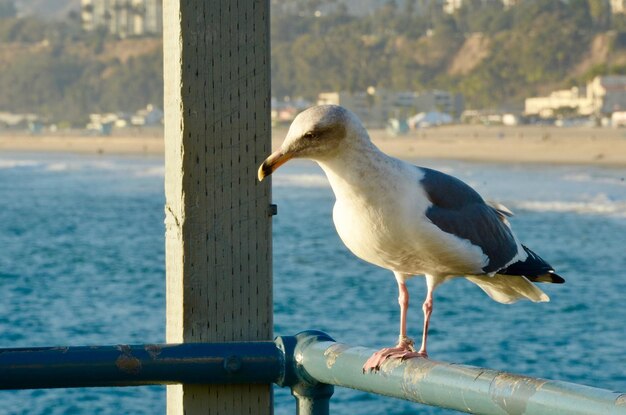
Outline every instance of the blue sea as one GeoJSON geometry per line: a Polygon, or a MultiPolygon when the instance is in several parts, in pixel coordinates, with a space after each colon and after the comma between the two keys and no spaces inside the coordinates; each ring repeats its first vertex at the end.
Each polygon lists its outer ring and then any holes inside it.
{"type": "MultiPolygon", "coordinates": [[[[163,162],[162,158],[6,153],[0,157],[0,347],[164,342],[165,317],[163,162]]],[[[437,289],[429,343],[431,358],[584,384],[626,392],[626,174],[626,169],[582,166],[510,165],[418,160],[419,164],[446,171],[470,183],[488,199],[499,200],[516,213],[511,222],[522,241],[550,262],[567,281],[565,285],[541,285],[551,298],[551,303],[503,305],[493,302],[479,288],[464,280],[453,280],[437,289]]],[[[282,167],[273,178],[273,194],[279,213],[274,219],[275,335],[291,335],[305,329],[322,329],[341,342],[375,348],[391,345],[396,340],[399,315],[396,284],[391,273],[358,260],[344,247],[335,232],[331,217],[333,195],[320,169],[311,162],[293,162],[282,167]]],[[[0,414],[156,414],[165,412],[165,389],[161,387],[0,391],[0,414]]],[[[452,412],[351,390],[336,388],[331,403],[332,414],[447,414],[452,412]]],[[[412,302],[408,318],[409,332],[415,338],[421,337],[421,305],[426,287],[422,278],[414,278],[408,284],[412,302]]],[[[295,414],[295,404],[288,390],[276,388],[276,414],[295,414]]]]}

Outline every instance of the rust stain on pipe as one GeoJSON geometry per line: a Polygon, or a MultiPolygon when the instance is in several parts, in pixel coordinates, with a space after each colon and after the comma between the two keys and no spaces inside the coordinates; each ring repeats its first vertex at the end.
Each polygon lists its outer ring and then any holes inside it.
{"type": "Polygon", "coordinates": [[[407,395],[415,398],[420,402],[426,402],[421,392],[420,385],[421,381],[428,377],[429,373],[440,363],[423,358],[415,358],[405,361],[405,366],[402,375],[402,384],[401,384],[403,393],[407,395]]]}
{"type": "Polygon", "coordinates": [[[539,391],[547,381],[542,379],[535,379],[527,377],[505,373],[500,373],[494,377],[490,385],[489,391],[492,401],[509,414],[521,414],[525,413],[529,399],[539,391]]]}
{"type": "Polygon", "coordinates": [[[407,362],[403,374],[403,383],[415,385],[428,376],[432,369],[433,369],[440,364],[434,361],[429,360],[425,358],[414,358],[403,362],[407,362]]]}
{"type": "Polygon", "coordinates": [[[328,369],[332,368],[340,354],[346,350],[350,348],[350,346],[343,344],[339,343],[335,343],[329,347],[324,351],[324,356],[326,360],[326,365],[328,369]]]}
{"type": "Polygon", "coordinates": [[[160,354],[162,351],[162,347],[159,345],[149,344],[144,347],[144,348],[148,354],[149,354],[152,359],[156,359],[160,354]]]}
{"type": "Polygon", "coordinates": [[[141,368],[142,366],[140,360],[133,356],[131,348],[127,345],[120,345],[116,347],[119,349],[122,354],[117,358],[115,363],[117,368],[121,371],[128,374],[137,374],[141,372],[141,368]]]}

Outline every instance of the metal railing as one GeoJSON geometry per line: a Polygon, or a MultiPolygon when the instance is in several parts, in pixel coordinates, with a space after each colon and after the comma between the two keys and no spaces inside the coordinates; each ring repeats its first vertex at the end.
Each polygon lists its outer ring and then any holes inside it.
{"type": "Polygon", "coordinates": [[[85,347],[56,347],[0,349],[0,389],[26,389],[72,387],[127,386],[159,384],[227,384],[274,383],[291,389],[300,415],[329,414],[329,401],[336,385],[474,414],[626,414],[626,394],[564,382],[528,377],[487,369],[423,359],[391,360],[383,364],[379,373],[363,373],[362,366],[374,350],[338,343],[322,332],[306,331],[293,336],[278,337],[275,341],[219,343],[202,343],[101,346],[85,347]]]}

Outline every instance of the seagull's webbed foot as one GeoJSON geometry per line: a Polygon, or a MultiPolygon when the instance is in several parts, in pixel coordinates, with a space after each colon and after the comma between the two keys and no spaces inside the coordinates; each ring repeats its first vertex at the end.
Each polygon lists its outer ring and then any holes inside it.
{"type": "Polygon", "coordinates": [[[416,351],[414,347],[414,341],[406,336],[399,339],[398,344],[394,347],[384,348],[374,353],[365,363],[363,367],[363,373],[372,372],[370,371],[377,372],[380,368],[384,361],[390,358],[404,360],[416,357],[428,358],[428,357],[426,352],[416,351]]]}

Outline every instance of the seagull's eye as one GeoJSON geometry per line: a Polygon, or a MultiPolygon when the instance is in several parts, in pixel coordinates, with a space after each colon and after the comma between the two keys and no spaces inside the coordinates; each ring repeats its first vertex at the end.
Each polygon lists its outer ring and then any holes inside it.
{"type": "Polygon", "coordinates": [[[316,138],[316,134],[310,131],[306,133],[303,136],[304,139],[312,139],[316,138]]]}

